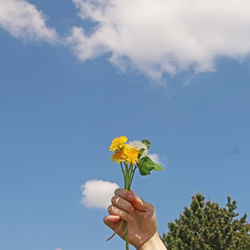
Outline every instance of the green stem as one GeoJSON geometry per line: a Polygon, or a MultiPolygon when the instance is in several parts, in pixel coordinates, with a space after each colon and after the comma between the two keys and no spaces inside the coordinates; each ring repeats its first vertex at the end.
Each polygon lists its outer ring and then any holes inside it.
{"type": "Polygon", "coordinates": [[[126,241],[126,250],[129,250],[129,245],[128,232],[128,222],[126,222],[126,230],[125,228],[126,232],[126,239],[125,237],[126,241]]]}
{"type": "MultiPolygon", "coordinates": [[[[124,188],[127,190],[129,190],[131,185],[131,179],[130,170],[129,166],[125,163],[124,162],[125,168],[125,173],[124,180],[125,180],[124,184],[124,188]]],[[[129,246],[128,231],[128,222],[126,222],[126,225],[124,233],[125,233],[126,249],[127,250],[129,250],[129,246]]]]}
{"type": "Polygon", "coordinates": [[[123,167],[122,162],[120,162],[120,164],[123,176],[124,182],[125,183],[126,183],[125,176],[126,178],[126,174],[123,167]]]}
{"type": "MultiPolygon", "coordinates": [[[[129,189],[130,189],[134,175],[135,171],[137,167],[136,165],[133,170],[132,168],[132,171],[130,179],[131,181],[129,189]]],[[[132,165],[132,167],[133,167],[133,166],[132,165]]]]}
{"type": "Polygon", "coordinates": [[[122,220],[119,226],[112,236],[106,240],[108,241],[112,239],[120,229],[124,221],[125,220],[122,220]]]}
{"type": "MultiPolygon", "coordinates": [[[[123,165],[121,161],[121,167],[124,179],[124,187],[126,190],[130,190],[131,186],[135,171],[137,167],[136,165],[134,168],[133,164],[128,164],[124,162],[123,161],[123,165]],[[124,163],[124,168],[123,166],[124,163]]],[[[129,250],[129,246],[128,229],[129,222],[126,222],[126,226],[124,231],[126,244],[126,250],[129,250]]]]}

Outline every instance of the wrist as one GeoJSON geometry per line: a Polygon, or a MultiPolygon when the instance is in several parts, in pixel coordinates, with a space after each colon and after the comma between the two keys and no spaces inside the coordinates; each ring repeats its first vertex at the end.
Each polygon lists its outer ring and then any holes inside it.
{"type": "Polygon", "coordinates": [[[136,250],[156,250],[154,249],[161,250],[166,250],[166,248],[161,239],[158,233],[157,232],[147,241],[139,248],[136,250]]]}

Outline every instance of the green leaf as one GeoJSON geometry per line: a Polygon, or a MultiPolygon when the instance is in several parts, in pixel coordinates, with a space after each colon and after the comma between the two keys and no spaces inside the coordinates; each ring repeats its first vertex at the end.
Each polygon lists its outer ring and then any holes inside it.
{"type": "Polygon", "coordinates": [[[156,163],[150,159],[150,158],[146,156],[147,157],[143,157],[140,161],[139,166],[139,171],[141,175],[150,175],[151,170],[162,171],[162,167],[161,165],[156,163]]]}
{"type": "Polygon", "coordinates": [[[145,150],[145,148],[142,148],[139,150],[138,159],[140,159],[142,155],[145,150]]]}
{"type": "Polygon", "coordinates": [[[151,144],[149,140],[145,139],[144,138],[141,142],[145,144],[148,150],[148,148],[149,148],[151,144]]]}

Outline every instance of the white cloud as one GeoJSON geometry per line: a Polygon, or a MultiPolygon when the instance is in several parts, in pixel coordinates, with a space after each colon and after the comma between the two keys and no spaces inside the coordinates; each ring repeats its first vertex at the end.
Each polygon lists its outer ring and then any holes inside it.
{"type": "Polygon", "coordinates": [[[18,38],[22,38],[26,40],[33,40],[55,42],[57,39],[57,32],[52,28],[48,28],[46,25],[46,16],[42,12],[37,10],[35,6],[31,4],[24,0],[0,0],[0,27],[1,27],[9,32],[14,36],[18,38]]]}
{"type": "Polygon", "coordinates": [[[115,189],[119,187],[116,183],[112,183],[107,181],[97,180],[90,180],[81,186],[81,189],[83,197],[80,203],[81,203],[87,207],[104,208],[106,209],[111,203],[111,199],[114,194],[115,189]]]}
{"type": "Polygon", "coordinates": [[[71,36],[67,39],[76,56],[83,61],[94,58],[107,53],[111,55],[109,59],[112,64],[125,72],[130,69],[135,69],[155,80],[160,79],[164,73],[173,74],[190,69],[198,72],[211,71],[215,70],[215,59],[222,57],[227,57],[243,60],[250,52],[250,0],[244,0],[132,0],[72,0],[79,10],[79,14],[81,18],[97,24],[91,32],[87,31],[80,27],[73,27],[71,36]]]}
{"type": "MultiPolygon", "coordinates": [[[[110,63],[124,72],[136,70],[154,80],[160,80],[165,72],[173,75],[183,71],[191,70],[195,72],[215,71],[215,62],[218,58],[227,57],[242,61],[250,55],[250,0],[244,0],[127,0],[72,0],[79,11],[79,16],[85,21],[91,22],[95,27],[89,30],[79,27],[72,27],[71,33],[66,40],[66,45],[70,47],[79,60],[84,61],[108,54],[110,63]]],[[[32,4],[25,0],[0,0],[0,27],[10,32],[13,36],[27,40],[46,41],[52,43],[60,41],[64,44],[65,40],[59,37],[55,29],[48,27],[46,23],[47,17],[32,4]]]]}
{"type": "Polygon", "coordinates": [[[54,250],[63,250],[61,248],[57,248],[54,250]]]}

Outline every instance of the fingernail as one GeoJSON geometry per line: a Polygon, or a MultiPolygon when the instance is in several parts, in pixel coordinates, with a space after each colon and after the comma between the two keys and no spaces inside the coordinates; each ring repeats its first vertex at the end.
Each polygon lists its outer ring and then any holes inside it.
{"type": "Polygon", "coordinates": [[[128,215],[127,218],[128,221],[131,221],[132,220],[132,216],[128,215]]]}
{"type": "Polygon", "coordinates": [[[132,200],[130,201],[134,200],[134,195],[132,194],[128,194],[128,196],[127,196],[129,200],[132,200]]]}

